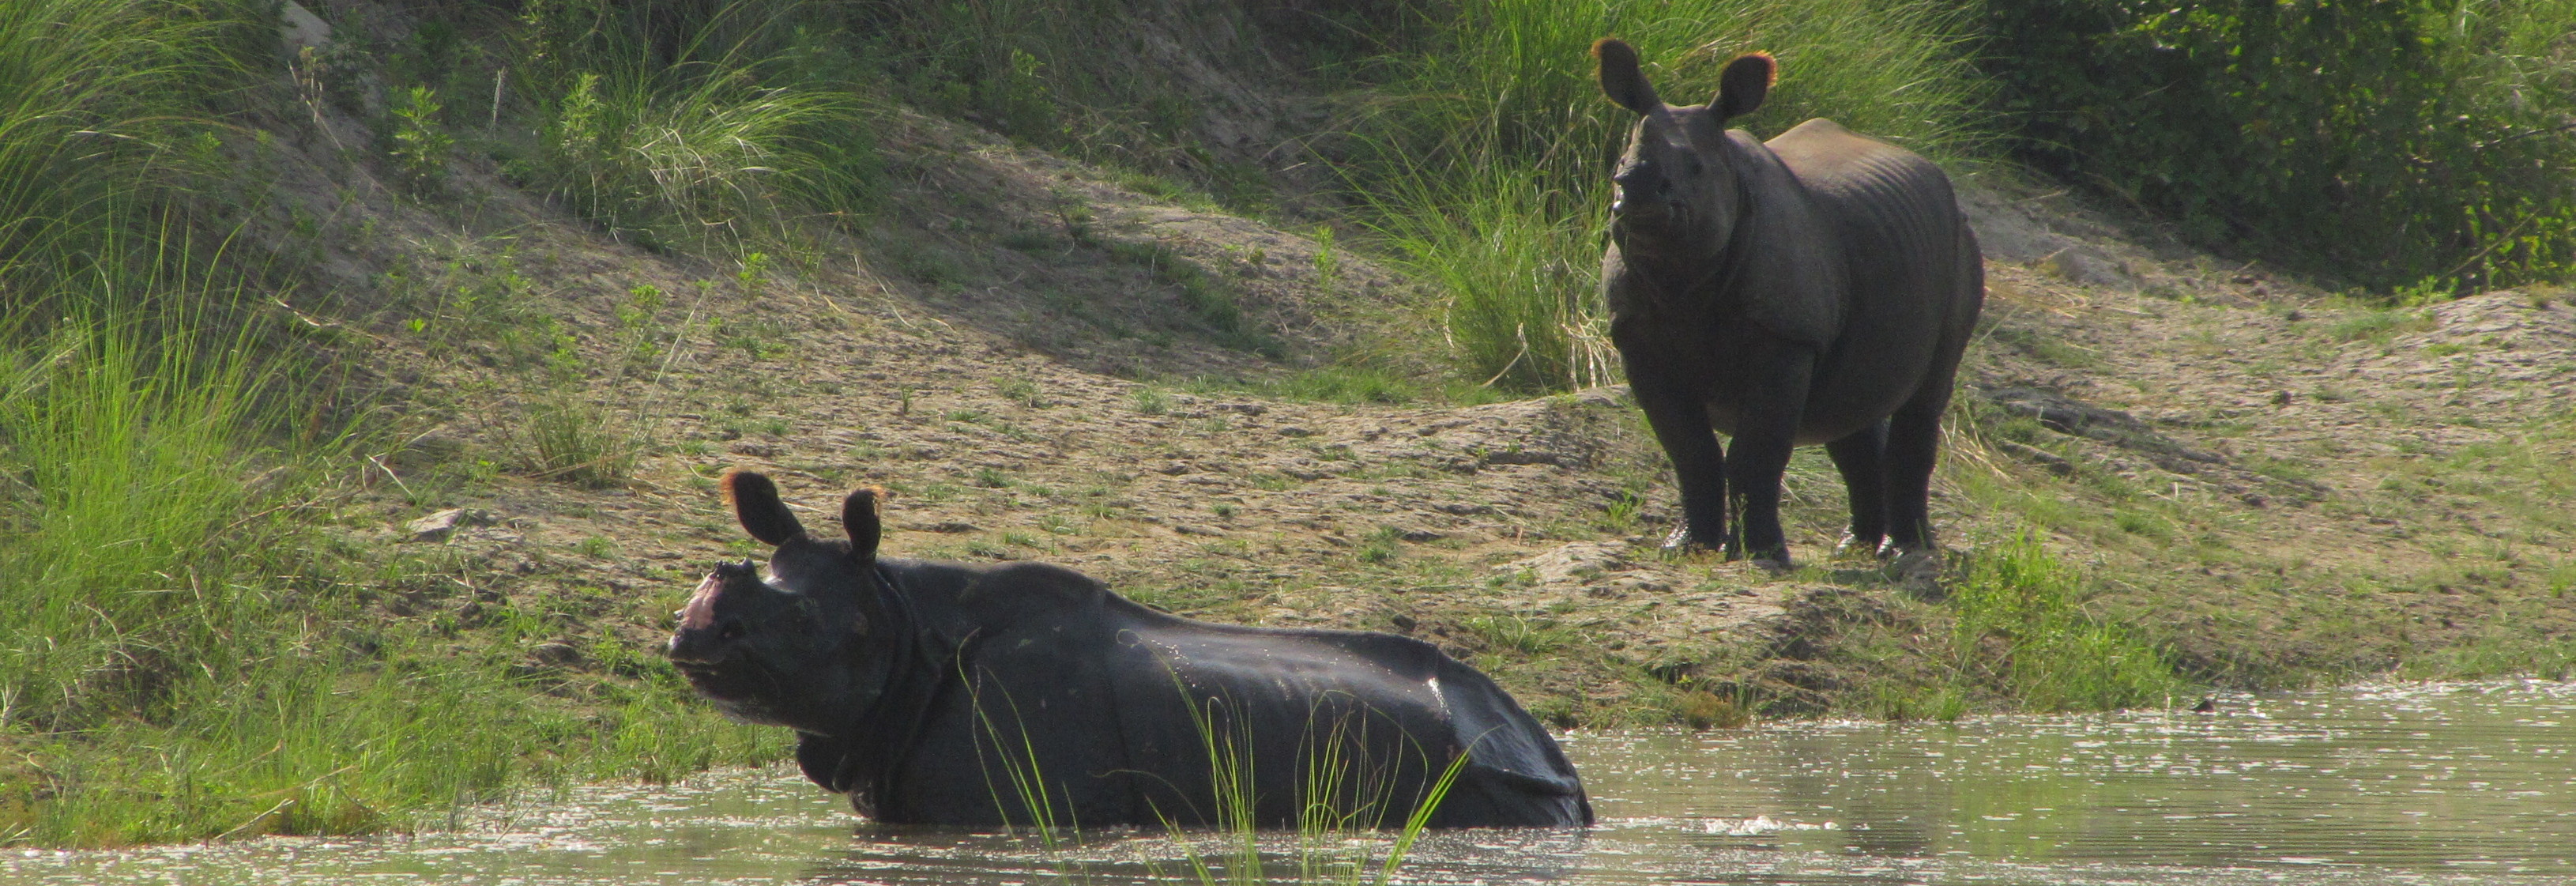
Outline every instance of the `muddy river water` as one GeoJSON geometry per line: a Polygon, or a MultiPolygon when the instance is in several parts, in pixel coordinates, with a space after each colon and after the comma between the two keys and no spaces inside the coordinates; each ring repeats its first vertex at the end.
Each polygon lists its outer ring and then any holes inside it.
{"type": "MultiPolygon", "coordinates": [[[[1791,723],[1720,732],[1593,732],[1566,737],[1604,823],[1589,831],[1468,831],[1426,835],[1393,878],[1399,883],[1818,884],[2576,883],[2576,682],[2375,685],[2320,693],[2223,697],[2217,714],[2146,712],[2060,717],[1996,717],[1949,724],[1791,723]]],[[[129,884],[976,884],[1253,882],[1221,836],[1125,832],[1051,844],[1026,836],[893,831],[865,826],[786,767],[709,775],[678,786],[599,786],[476,813],[457,830],[369,839],[284,838],[118,852],[0,851],[0,883],[129,884]]],[[[1260,881],[1374,881],[1382,838],[1302,843],[1275,835],[1262,843],[1260,881]]]]}

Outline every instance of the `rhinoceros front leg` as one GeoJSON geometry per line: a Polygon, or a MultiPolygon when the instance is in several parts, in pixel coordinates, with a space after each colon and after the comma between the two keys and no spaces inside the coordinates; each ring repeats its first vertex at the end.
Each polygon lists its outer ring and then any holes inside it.
{"type": "Polygon", "coordinates": [[[1667,549],[1718,549],[1726,538],[1726,484],[1723,453],[1715,437],[1705,403],[1696,392],[1686,392],[1650,379],[1651,373],[1631,372],[1631,387],[1658,440],[1674,467],[1682,499],[1683,521],[1664,542],[1667,549]]]}
{"type": "Polygon", "coordinates": [[[1742,394],[1736,432],[1725,456],[1726,482],[1732,493],[1737,536],[1728,539],[1728,558],[1747,557],[1770,569],[1786,569],[1791,562],[1779,516],[1781,480],[1793,448],[1813,368],[1814,354],[1803,347],[1782,342],[1748,347],[1743,365],[1760,368],[1742,394]]]}

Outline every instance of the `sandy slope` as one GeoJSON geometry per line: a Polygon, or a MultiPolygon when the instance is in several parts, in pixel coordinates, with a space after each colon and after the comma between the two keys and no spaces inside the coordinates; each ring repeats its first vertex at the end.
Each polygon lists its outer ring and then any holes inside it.
{"type": "MultiPolygon", "coordinates": [[[[1829,641],[1855,620],[1908,625],[1921,608],[1869,562],[1826,562],[1843,505],[1819,451],[1792,465],[1792,546],[1813,568],[1780,577],[1654,550],[1675,509],[1663,461],[1617,389],[1480,406],[1350,405],[1267,399],[1187,379],[1270,376],[1406,337],[1425,300],[1401,276],[1293,230],[1152,198],[1099,171],[944,121],[906,117],[883,212],[776,255],[765,274],[616,243],[473,167],[430,200],[401,199],[307,132],[257,156],[289,199],[266,210],[276,241],[312,251],[326,271],[295,307],[343,331],[349,365],[380,394],[369,422],[399,429],[347,516],[349,535],[392,565],[374,595],[396,617],[452,619],[464,644],[498,618],[537,617],[558,636],[530,650],[532,669],[569,676],[566,693],[650,653],[685,588],[716,559],[750,552],[713,493],[712,478],[737,466],[771,472],[818,529],[851,485],[892,489],[890,553],[916,557],[1048,559],[1088,571],[1157,606],[1214,619],[1396,630],[1434,639],[1485,668],[1559,722],[1663,719],[1686,690],[1749,685],[1760,697],[1830,705],[1869,681],[1872,666],[1829,641]],[[531,414],[581,403],[640,456],[629,480],[595,489],[528,471],[531,414]],[[1214,286],[1242,309],[1250,336],[1226,333],[1186,290],[1214,286]],[[414,539],[408,522],[446,508],[468,508],[466,525],[436,540],[414,539]]],[[[1970,547],[2029,526],[2105,579],[2096,610],[2147,625],[2205,673],[2249,681],[2299,669],[2373,669],[2437,645],[2568,636],[2571,375],[2576,375],[2576,312],[2562,298],[2507,291],[2397,314],[2341,306],[2292,282],[2187,251],[2057,196],[1983,183],[1970,196],[1992,253],[1988,323],[1972,352],[1935,511],[1948,540],[1970,547]]]]}

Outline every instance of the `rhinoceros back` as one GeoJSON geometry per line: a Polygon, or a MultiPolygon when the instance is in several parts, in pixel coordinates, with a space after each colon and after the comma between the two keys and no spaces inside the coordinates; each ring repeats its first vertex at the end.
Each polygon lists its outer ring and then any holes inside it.
{"type": "Polygon", "coordinates": [[[935,824],[1220,825],[1297,826],[1312,802],[1344,811],[1357,825],[1401,826],[1462,748],[1469,755],[1432,825],[1586,825],[1592,816],[1576,775],[1545,731],[1489,679],[1418,640],[1359,632],[1249,628],[1189,621],[1136,605],[1071,571],[1022,563],[982,572],[956,594],[952,632],[963,638],[940,703],[928,712],[877,810],[886,821],[935,824]]]}
{"type": "Polygon", "coordinates": [[[1814,435],[1802,434],[1800,442],[1822,442],[1867,419],[1888,413],[1909,396],[1934,367],[1947,330],[1973,315],[1978,293],[1971,278],[1977,251],[1946,175],[1929,160],[1904,149],[1849,132],[1828,120],[1816,119],[1802,124],[1765,143],[1798,181],[1832,238],[1846,284],[1844,322],[1811,383],[1807,424],[1828,430],[1814,435]]]}
{"type": "Polygon", "coordinates": [[[1158,758],[1173,761],[1167,779],[1174,785],[1200,785],[1209,773],[1249,763],[1262,819],[1288,824],[1313,801],[1357,811],[1378,826],[1401,826],[1463,750],[1468,757],[1429,822],[1435,826],[1588,824],[1592,816],[1578,779],[1552,738],[1490,679],[1415,639],[1361,632],[1245,628],[1180,620],[1113,599],[1112,609],[1134,607],[1120,641],[1122,665],[1134,669],[1119,685],[1121,719],[1134,744],[1189,748],[1158,758]],[[1237,740],[1230,755],[1221,743],[1237,740]],[[1209,735],[1221,742],[1211,754],[1209,735]]]}

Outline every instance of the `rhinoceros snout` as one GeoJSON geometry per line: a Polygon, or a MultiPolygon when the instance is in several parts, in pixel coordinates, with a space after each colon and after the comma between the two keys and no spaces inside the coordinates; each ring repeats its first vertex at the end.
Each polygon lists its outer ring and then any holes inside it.
{"type": "Polygon", "coordinates": [[[673,634],[666,647],[666,655],[673,663],[706,665],[720,662],[729,655],[735,643],[745,632],[739,619],[721,619],[702,626],[684,626],[673,634]]]}
{"type": "Polygon", "coordinates": [[[1662,203],[1668,196],[1662,178],[1641,166],[1623,172],[1612,179],[1616,186],[1613,207],[1614,211],[1633,209],[1641,205],[1662,203]]]}

